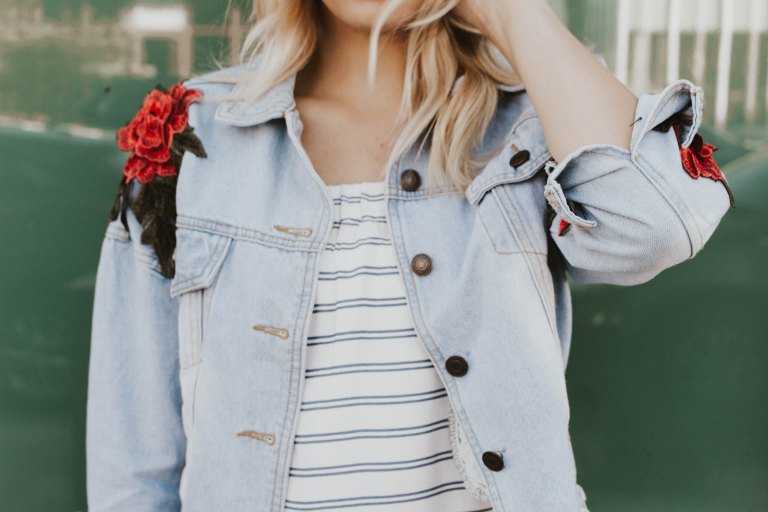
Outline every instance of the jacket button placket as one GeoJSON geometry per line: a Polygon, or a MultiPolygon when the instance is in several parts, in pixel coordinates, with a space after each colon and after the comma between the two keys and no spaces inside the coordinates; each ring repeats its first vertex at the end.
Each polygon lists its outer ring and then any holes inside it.
{"type": "MultiPolygon", "coordinates": [[[[460,377],[466,375],[468,371],[468,362],[461,356],[455,355],[450,357],[445,361],[445,366],[448,373],[455,377],[460,377]]],[[[414,273],[421,276],[428,275],[432,270],[432,260],[428,254],[420,253],[414,256],[411,261],[411,268],[414,273]]],[[[407,191],[415,191],[421,186],[421,179],[419,173],[412,169],[407,169],[400,175],[400,184],[403,189],[407,191]]],[[[501,453],[497,451],[488,451],[483,453],[482,459],[486,467],[494,471],[500,471],[503,467],[503,461],[501,453]]],[[[518,152],[512,159],[511,164],[516,167],[526,162],[529,158],[529,152],[525,150],[518,152]]]]}

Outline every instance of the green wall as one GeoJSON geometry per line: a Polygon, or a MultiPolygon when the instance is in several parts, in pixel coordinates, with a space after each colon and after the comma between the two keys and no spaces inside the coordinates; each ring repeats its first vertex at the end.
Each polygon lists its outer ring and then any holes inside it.
{"type": "MultiPolygon", "coordinates": [[[[649,283],[637,287],[592,286],[572,288],[575,312],[573,346],[566,376],[570,392],[572,432],[580,482],[586,490],[591,512],[702,511],[744,512],[768,510],[768,371],[768,322],[766,318],[768,231],[765,227],[768,155],[762,146],[743,141],[765,137],[765,125],[735,124],[722,133],[705,126],[705,137],[719,146],[717,156],[732,183],[738,204],[696,259],[668,270],[649,283]]],[[[131,117],[146,92],[157,82],[170,83],[180,78],[161,71],[169,69],[170,45],[156,40],[147,43],[147,60],[162,72],[141,78],[104,72],[121,57],[120,48],[74,36],[32,37],[14,43],[0,38],[0,239],[0,416],[0,510],[11,512],[85,511],[84,423],[92,295],[99,248],[125,154],[115,149],[114,131],[131,117]]],[[[563,2],[576,35],[599,44],[610,55],[611,36],[595,33],[593,17],[606,14],[615,1],[563,2]]],[[[77,25],[82,1],[46,0],[42,3],[47,21],[77,25]]],[[[202,72],[225,48],[221,37],[197,37],[194,66],[202,72]]],[[[197,25],[221,23],[224,0],[190,2],[197,25]]],[[[95,22],[112,26],[120,8],[133,3],[125,0],[91,0],[95,22]]],[[[0,0],[0,18],[15,7],[33,5],[33,1],[0,0]]]]}

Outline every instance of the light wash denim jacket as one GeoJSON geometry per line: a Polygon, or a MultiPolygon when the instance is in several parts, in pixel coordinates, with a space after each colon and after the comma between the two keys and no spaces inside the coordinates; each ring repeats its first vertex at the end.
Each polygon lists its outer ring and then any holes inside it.
{"type": "MultiPolygon", "coordinates": [[[[305,344],[320,255],[332,227],[332,202],[300,143],[301,124],[293,98],[293,76],[253,103],[195,103],[189,119],[209,157],[184,156],[177,186],[176,274],[164,278],[152,249],[140,243],[141,226],[128,210],[129,232],[116,220],[107,225],[98,268],[93,315],[87,409],[87,490],[90,512],[282,512],[303,386],[305,344]]],[[[702,121],[703,89],[687,80],[678,80],[659,93],[640,95],[629,150],[604,143],[579,147],[558,163],[551,158],[533,105],[523,87],[502,87],[497,113],[481,146],[498,151],[465,192],[427,182],[426,155],[405,154],[387,173],[387,219],[414,326],[444,384],[454,411],[449,430],[456,464],[468,490],[490,501],[496,512],[587,511],[586,496],[579,484],[569,433],[569,405],[564,374],[570,348],[572,315],[568,282],[628,285],[642,283],[699,252],[730,206],[725,182],[688,176],[682,165],[676,134],[651,129],[677,112],[686,114],[682,145],[690,144],[702,121]],[[445,369],[449,356],[461,356],[468,364],[468,373],[457,377],[445,369]],[[419,172],[421,184],[415,191],[401,185],[400,174],[409,169],[419,172]],[[417,253],[431,257],[432,271],[417,274],[410,263],[417,253]],[[487,467],[482,460],[486,452],[501,456],[503,467],[487,467]],[[570,229],[558,235],[561,218],[571,223],[570,229]]],[[[233,87],[217,80],[217,72],[183,83],[213,97],[233,87]]],[[[305,506],[295,510],[322,510],[321,506],[305,506]]]]}

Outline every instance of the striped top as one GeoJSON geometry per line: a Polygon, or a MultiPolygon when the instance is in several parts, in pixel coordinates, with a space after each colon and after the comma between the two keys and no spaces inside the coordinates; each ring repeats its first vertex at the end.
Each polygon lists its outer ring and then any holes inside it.
{"type": "Polygon", "coordinates": [[[329,240],[320,256],[320,266],[308,336],[304,391],[290,469],[285,509],[298,511],[435,512],[479,512],[492,510],[489,503],[477,500],[466,490],[452,456],[449,434],[450,403],[442,382],[413,326],[386,221],[385,181],[327,185],[334,202],[334,222],[329,240]]]}

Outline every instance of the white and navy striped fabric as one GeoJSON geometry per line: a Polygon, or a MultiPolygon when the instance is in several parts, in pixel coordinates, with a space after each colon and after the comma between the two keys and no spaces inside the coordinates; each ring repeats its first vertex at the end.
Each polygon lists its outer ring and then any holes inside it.
{"type": "Polygon", "coordinates": [[[327,186],[334,202],[334,223],[330,239],[321,256],[314,306],[309,328],[304,392],[289,477],[285,509],[294,511],[443,512],[479,512],[492,510],[489,503],[477,500],[466,490],[452,457],[448,428],[450,405],[443,385],[413,327],[386,222],[385,181],[352,183],[327,186]]]}

